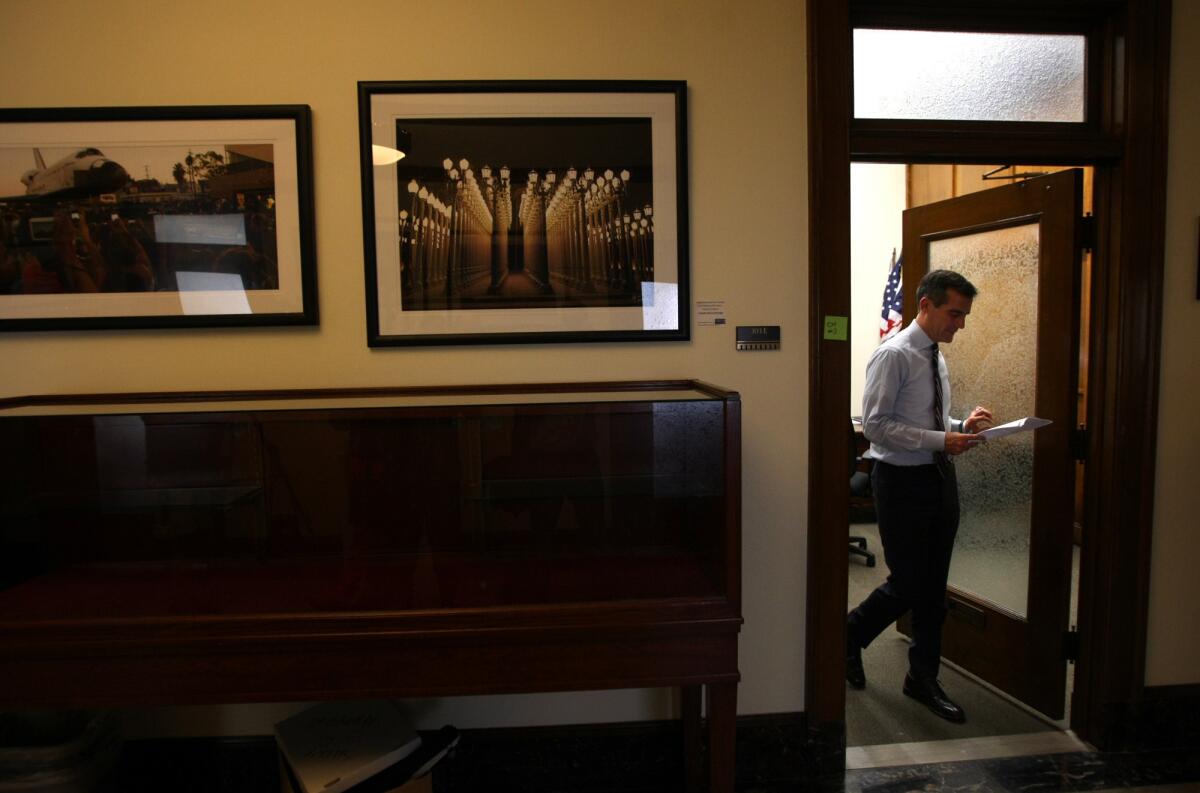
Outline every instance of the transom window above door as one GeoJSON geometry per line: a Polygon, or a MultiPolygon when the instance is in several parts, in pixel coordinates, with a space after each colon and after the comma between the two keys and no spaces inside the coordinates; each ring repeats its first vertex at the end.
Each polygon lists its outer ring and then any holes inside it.
{"type": "Polygon", "coordinates": [[[913,119],[966,121],[1085,122],[1086,97],[1086,36],[1077,34],[1008,33],[855,28],[853,46],[854,117],[858,119],[913,119]]]}

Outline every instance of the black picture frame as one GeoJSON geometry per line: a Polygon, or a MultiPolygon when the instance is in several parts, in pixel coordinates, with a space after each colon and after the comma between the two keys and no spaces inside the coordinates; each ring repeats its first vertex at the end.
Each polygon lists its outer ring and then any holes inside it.
{"type": "Polygon", "coordinates": [[[370,347],[628,341],[676,341],[690,339],[689,296],[686,81],[534,81],[362,82],[358,84],[364,239],[367,341],[370,347]]]}
{"type": "Polygon", "coordinates": [[[311,109],[306,105],[0,108],[0,331],[22,331],[300,325],[318,324],[314,227],[311,109]]]}

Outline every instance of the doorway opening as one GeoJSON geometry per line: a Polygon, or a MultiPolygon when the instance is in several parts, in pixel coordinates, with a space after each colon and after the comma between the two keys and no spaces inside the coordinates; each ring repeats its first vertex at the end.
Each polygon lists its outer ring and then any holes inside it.
{"type": "MultiPolygon", "coordinates": [[[[1068,209],[1082,218],[1091,216],[1093,169],[1088,166],[854,163],[850,167],[850,424],[855,435],[855,465],[861,481],[872,465],[859,423],[866,362],[890,327],[898,331],[894,301],[890,320],[886,285],[903,269],[910,302],[918,273],[902,262],[906,243],[922,266],[962,269],[982,290],[962,345],[956,345],[963,392],[994,409],[999,424],[1035,412],[1038,405],[1056,412],[1065,434],[1086,420],[1091,252],[1081,220],[1065,234],[1080,238],[1051,264],[1038,233],[1064,235],[1064,228],[1035,221],[1024,203],[979,213],[980,204],[1021,191],[1011,188],[959,201],[965,196],[1032,179],[1030,191],[1073,184],[1078,195],[1068,209]],[[1069,346],[1074,373],[1066,377],[1036,373],[1037,338],[1074,336],[1069,346]],[[958,205],[975,203],[965,216],[971,227],[958,235],[929,226],[928,217],[936,216],[946,228],[958,205]],[[1041,388],[1077,391],[1074,399],[1060,400],[1056,409],[1033,395],[1041,388]],[[1047,290],[1072,285],[1057,302],[1039,301],[1039,279],[1047,290]],[[1071,318],[1040,321],[1038,312],[1057,309],[1071,318]],[[1037,178],[1069,169],[1075,172],[1050,179],[1037,178]],[[950,250],[928,256],[938,246],[950,250]]],[[[1035,642],[1039,631],[1073,629],[1076,622],[1083,498],[1083,468],[1064,443],[1042,446],[1037,456],[1043,481],[1049,467],[1075,469],[1054,481],[1074,481],[1047,506],[1046,494],[1033,495],[1034,444],[1032,432],[1020,442],[999,440],[983,452],[962,458],[963,513],[951,571],[951,613],[942,686],[969,713],[966,725],[947,724],[899,692],[908,662],[905,624],[886,630],[863,655],[869,687],[847,693],[845,712],[847,767],[865,767],[902,758],[915,742],[948,741],[955,743],[953,757],[972,741],[986,751],[1016,754],[1062,744],[1064,752],[1081,746],[1073,736],[1059,734],[1068,729],[1073,665],[1049,666],[1061,679],[1049,706],[994,672],[995,662],[971,657],[1009,646],[1004,629],[992,629],[993,641],[980,641],[986,609],[1017,624],[1044,607],[1039,600],[1070,596],[1069,615],[1053,615],[1056,627],[1030,629],[1015,644],[1035,642]],[[1067,539],[1050,546],[1031,529],[1033,517],[1070,516],[1067,539]],[[1037,570],[1057,563],[1055,579],[1069,577],[1069,587],[1041,587],[1037,570]],[[994,746],[990,749],[978,740],[999,737],[994,746]]],[[[850,496],[850,534],[869,552],[855,551],[848,558],[847,610],[861,602],[888,575],[868,492],[850,496]]],[[[912,319],[913,306],[903,306],[903,324],[912,319]]]]}
{"type": "Polygon", "coordinates": [[[850,367],[849,345],[823,331],[849,312],[850,162],[994,162],[1002,156],[1023,163],[1059,162],[1095,166],[1096,263],[1090,293],[1088,431],[1078,444],[1088,468],[1083,505],[1087,533],[1081,558],[1078,651],[1070,724],[1078,736],[1101,749],[1118,749],[1131,743],[1129,715],[1144,705],[1157,404],[1164,251],[1167,106],[1171,0],[1036,0],[963,5],[960,1],[807,0],[809,159],[809,490],[806,599],[805,710],[814,744],[829,749],[818,755],[817,771],[835,773],[845,768],[845,705],[846,499],[829,497],[847,487],[846,468],[830,463],[845,454],[850,367]],[[1086,36],[1083,122],[864,117],[856,112],[853,31],[860,28],[1074,33],[1086,36]]]}

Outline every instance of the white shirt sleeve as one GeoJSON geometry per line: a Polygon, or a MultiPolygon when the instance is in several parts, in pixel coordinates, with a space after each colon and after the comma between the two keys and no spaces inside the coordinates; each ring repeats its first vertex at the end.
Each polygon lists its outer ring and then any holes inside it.
{"type": "Polygon", "coordinates": [[[895,451],[940,451],[945,449],[945,432],[911,425],[904,422],[898,407],[898,402],[907,372],[906,360],[903,352],[895,348],[881,348],[872,357],[867,366],[863,405],[863,433],[874,444],[895,451]]]}

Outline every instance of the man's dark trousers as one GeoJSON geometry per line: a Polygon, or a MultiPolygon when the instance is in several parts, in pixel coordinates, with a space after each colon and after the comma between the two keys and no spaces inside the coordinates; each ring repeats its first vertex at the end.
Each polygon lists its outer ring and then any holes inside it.
{"type": "Polygon", "coordinates": [[[913,642],[909,652],[910,672],[917,677],[936,678],[940,663],[942,628],[946,613],[945,596],[951,555],[959,521],[958,489],[953,466],[948,466],[945,476],[935,465],[897,466],[876,460],[871,473],[881,541],[890,576],[848,616],[848,639],[853,646],[866,647],[885,629],[908,611],[912,611],[913,642]]]}

